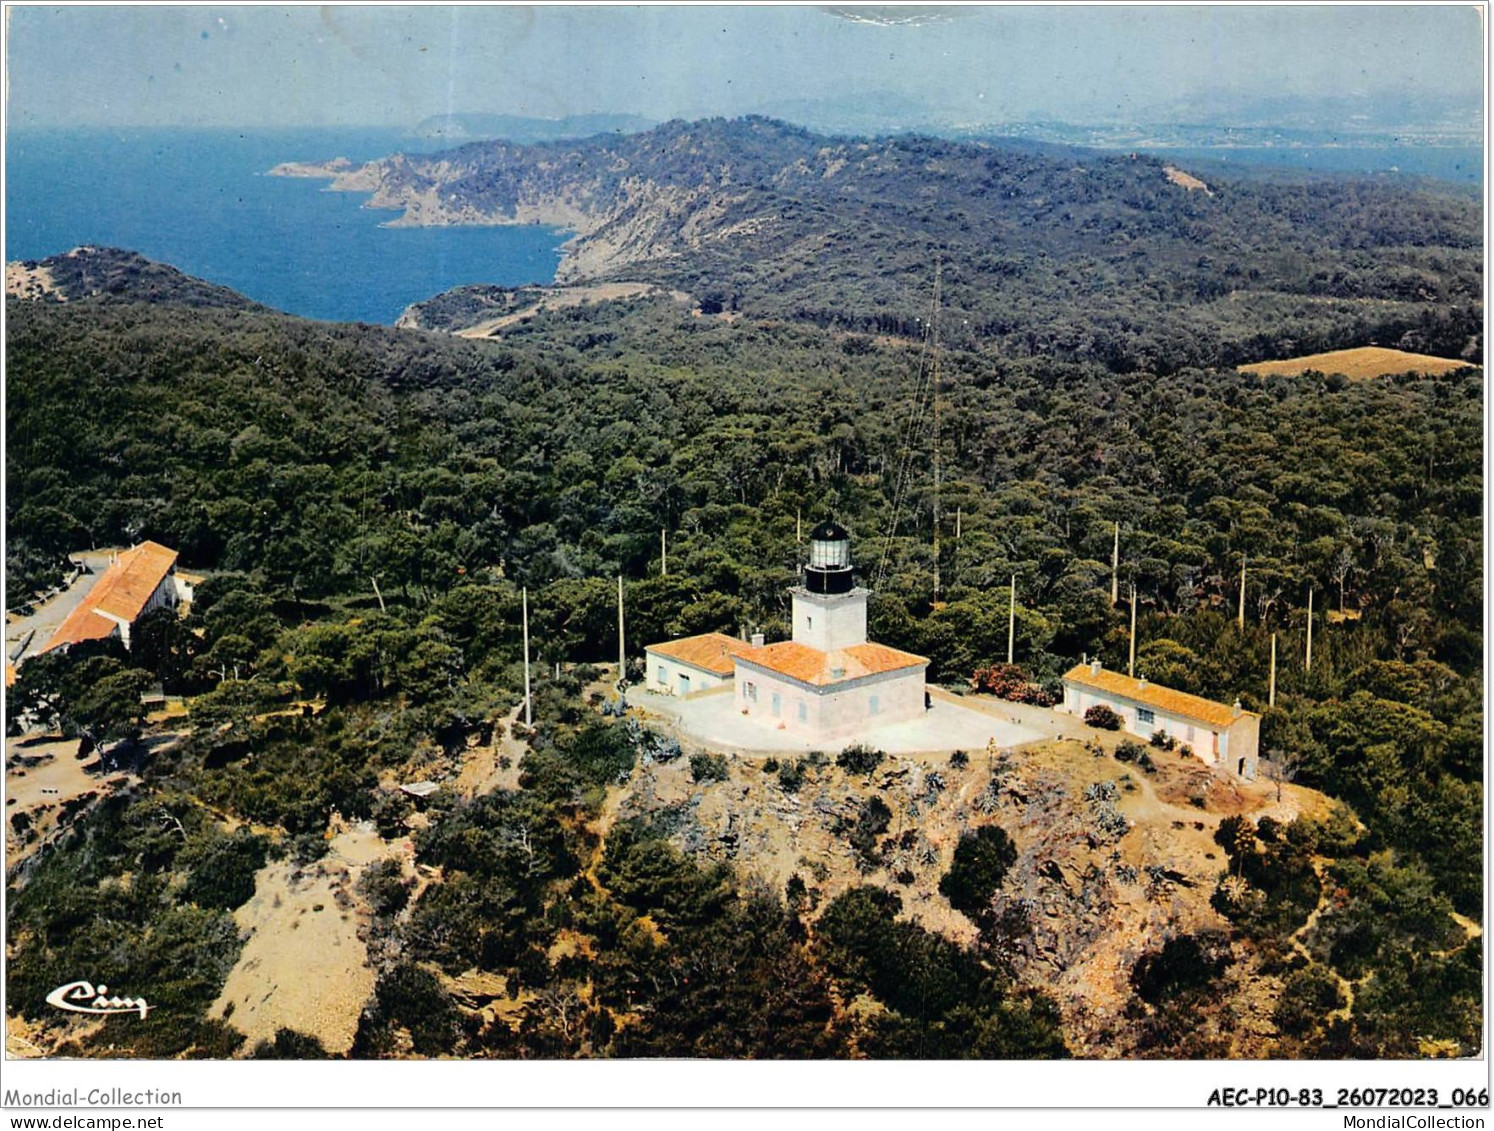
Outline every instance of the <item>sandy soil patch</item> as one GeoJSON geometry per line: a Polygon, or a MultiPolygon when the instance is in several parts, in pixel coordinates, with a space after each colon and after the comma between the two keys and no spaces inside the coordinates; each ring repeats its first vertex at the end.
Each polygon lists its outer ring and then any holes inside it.
{"type": "Polygon", "coordinates": [[[644,296],[655,292],[657,288],[652,284],[619,282],[585,286],[550,288],[542,291],[537,301],[520,309],[455,332],[456,336],[467,338],[488,338],[499,336],[499,331],[545,312],[578,307],[600,302],[644,296]]]}
{"type": "Polygon", "coordinates": [[[134,780],[130,775],[115,773],[102,775],[85,772],[84,765],[97,765],[96,754],[82,760],[77,759],[78,739],[7,740],[5,741],[5,859],[7,869],[34,853],[58,827],[63,814],[74,814],[96,798],[111,792],[134,780]],[[25,833],[18,833],[15,820],[17,814],[24,814],[25,833]]]}
{"type": "Polygon", "coordinates": [[[1201,190],[1207,195],[1212,196],[1212,192],[1204,181],[1174,166],[1164,166],[1164,174],[1170,182],[1191,192],[1201,190]]]}
{"type": "Polygon", "coordinates": [[[209,1016],[223,1018],[246,1035],[245,1053],[284,1026],[317,1038],[330,1053],[344,1053],[351,1048],[362,1008],[376,984],[363,936],[370,911],[355,889],[364,867],[398,851],[380,838],[370,825],[361,825],[336,834],[324,859],[301,868],[286,860],[271,863],[257,874],[255,895],[235,912],[235,920],[249,937],[209,1016]]]}
{"type": "Polygon", "coordinates": [[[66,301],[66,297],[58,288],[50,269],[39,264],[30,266],[20,261],[5,264],[5,294],[9,296],[25,299],[38,299],[50,296],[59,301],[66,301]]]}
{"type": "Polygon", "coordinates": [[[1469,361],[1437,357],[1381,347],[1360,347],[1276,361],[1261,362],[1239,367],[1240,372],[1262,375],[1297,376],[1310,370],[1328,374],[1340,374],[1354,380],[1416,372],[1433,376],[1472,366],[1469,361]]]}

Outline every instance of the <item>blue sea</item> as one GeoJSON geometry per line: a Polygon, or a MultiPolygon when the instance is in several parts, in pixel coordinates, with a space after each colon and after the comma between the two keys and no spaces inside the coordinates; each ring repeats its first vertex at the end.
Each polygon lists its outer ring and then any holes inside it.
{"type": "Polygon", "coordinates": [[[397,130],[324,129],[284,131],[159,130],[11,132],[7,141],[5,260],[40,259],[86,244],[126,248],[237,291],[273,308],[316,319],[392,323],[406,306],[458,285],[474,283],[513,285],[552,282],[566,233],[541,226],[491,227],[383,228],[398,212],[362,208],[365,195],[324,191],[328,181],[263,175],[282,161],[320,161],[343,155],[356,163],[397,152],[439,148],[438,142],[413,138],[397,130]]]}

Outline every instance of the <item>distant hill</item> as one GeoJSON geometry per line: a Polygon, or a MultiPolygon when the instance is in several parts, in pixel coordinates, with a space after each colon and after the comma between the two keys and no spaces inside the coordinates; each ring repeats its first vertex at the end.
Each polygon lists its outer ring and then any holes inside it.
{"type": "Polygon", "coordinates": [[[452,113],[427,117],[409,132],[419,138],[439,138],[457,142],[488,139],[502,139],[522,144],[561,139],[590,137],[601,134],[626,134],[646,130],[657,124],[654,120],[631,114],[594,113],[551,119],[498,114],[466,113],[452,113]]]}
{"type": "Polygon", "coordinates": [[[575,231],[557,276],[558,283],[636,280],[684,291],[714,307],[865,332],[916,336],[928,309],[934,262],[944,263],[945,334],[1017,353],[1091,356],[1119,369],[1235,363],[1392,339],[1420,353],[1460,355],[1481,329],[1482,225],[1477,201],[1466,195],[1344,177],[1255,181],[1208,178],[1210,193],[1190,191],[1162,161],[1138,155],[903,136],[874,140],[826,138],[767,118],[668,123],[643,133],[524,145],[490,140],[427,156],[398,154],[335,174],[333,188],[370,193],[369,206],[397,211],[393,225],[546,223],[575,231]]]}
{"type": "Polygon", "coordinates": [[[94,298],[108,298],[150,302],[166,302],[190,307],[253,310],[268,309],[235,291],[186,274],[170,266],[154,262],[131,250],[85,246],[38,261],[17,261],[6,265],[5,290],[8,299],[63,302],[94,298]]]}

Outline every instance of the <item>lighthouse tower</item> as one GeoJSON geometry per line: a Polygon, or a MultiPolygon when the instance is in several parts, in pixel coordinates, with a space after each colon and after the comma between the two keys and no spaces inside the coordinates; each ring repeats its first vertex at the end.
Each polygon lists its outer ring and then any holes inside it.
{"type": "Polygon", "coordinates": [[[854,587],[849,533],[837,523],[825,521],[811,530],[809,560],[803,572],[803,584],[792,588],[792,641],[826,653],[867,643],[867,589],[854,587]]]}

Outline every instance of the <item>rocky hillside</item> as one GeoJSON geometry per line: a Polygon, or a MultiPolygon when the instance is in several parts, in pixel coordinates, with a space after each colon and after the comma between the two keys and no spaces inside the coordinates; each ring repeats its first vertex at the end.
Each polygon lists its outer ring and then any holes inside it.
{"type": "Polygon", "coordinates": [[[643,280],[683,290],[730,308],[877,332],[914,333],[928,306],[933,263],[945,264],[946,326],[954,337],[997,341],[1009,350],[1095,356],[1121,369],[1284,356],[1307,342],[1345,344],[1418,338],[1416,349],[1447,355],[1478,348],[1481,236],[1478,202],[1467,193],[1432,191],[1387,181],[1304,178],[1202,185],[1186,171],[1140,155],[1072,154],[908,136],[876,140],[827,139],[772,120],[672,122],[643,133],[528,145],[486,141],[431,155],[398,154],[357,167],[324,167],[334,189],[369,193],[369,207],[398,211],[394,225],[549,223],[574,232],[557,281],[643,280]]]}
{"type": "Polygon", "coordinates": [[[1179,935],[1213,941],[1222,970],[1211,1000],[1230,1002],[1230,1009],[1210,1009],[1191,1037],[1195,1055],[1264,1056],[1279,1036],[1271,1017],[1281,995],[1284,972],[1270,964],[1255,945],[1231,934],[1231,922],[1210,904],[1228,860],[1214,838],[1222,819],[1243,815],[1252,821],[1322,817],[1329,803],[1315,791],[1287,786],[1280,801],[1269,782],[1242,783],[1211,772],[1193,757],[1159,751],[1146,770],[1115,759],[1113,739],[1088,744],[1068,740],[1024,748],[1019,752],[975,751],[965,760],[936,755],[892,756],[860,773],[824,760],[731,759],[720,782],[695,782],[688,759],[645,763],[637,769],[615,802],[615,816],[666,830],[674,846],[704,863],[731,864],[775,891],[804,884],[810,916],[856,886],[872,884],[899,894],[906,919],[1011,967],[1020,983],[1053,997],[1063,1017],[1063,1031],[1074,1056],[1144,1056],[1157,1019],[1136,995],[1136,964],[1179,935]],[[941,887],[962,836],[995,825],[1011,836],[1016,855],[986,919],[954,908],[941,887]]]}
{"type": "Polygon", "coordinates": [[[114,298],[132,301],[163,302],[190,307],[250,310],[268,309],[233,290],[190,276],[168,265],[154,262],[135,252],[120,249],[85,246],[39,261],[17,261],[6,265],[6,298],[61,302],[90,298],[114,298]]]}

